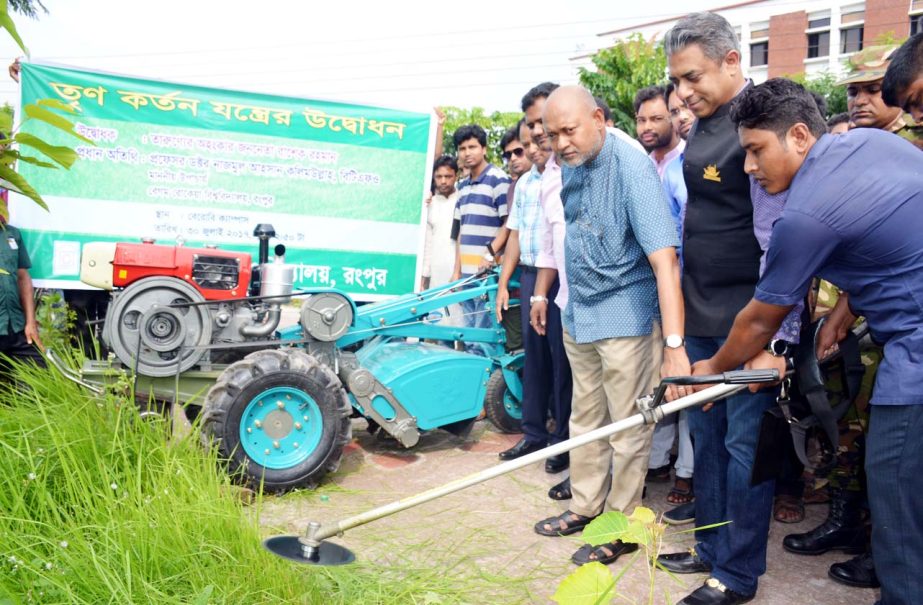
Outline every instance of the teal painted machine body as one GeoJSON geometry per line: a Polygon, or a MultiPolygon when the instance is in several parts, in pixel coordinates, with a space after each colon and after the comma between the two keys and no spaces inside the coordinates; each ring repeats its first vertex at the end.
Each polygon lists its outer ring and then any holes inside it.
{"type": "MultiPolygon", "coordinates": [[[[343,291],[332,289],[311,289],[305,293],[335,293],[347,299],[354,310],[350,327],[335,343],[337,350],[353,350],[361,367],[369,371],[394,397],[414,419],[419,430],[429,430],[476,418],[483,408],[487,383],[492,373],[499,369],[503,373],[507,388],[505,407],[512,417],[519,418],[521,413],[522,387],[520,376],[524,361],[523,351],[505,351],[506,332],[495,316],[498,271],[494,271],[385,301],[356,306],[343,291]],[[483,299],[491,320],[488,328],[444,325],[438,322],[449,305],[479,298],[483,299]],[[463,341],[468,345],[477,344],[484,355],[457,351],[450,347],[425,341],[463,341]]],[[[375,411],[386,419],[395,419],[396,411],[384,396],[375,396],[371,404],[375,411]]],[[[301,343],[304,335],[300,324],[276,331],[282,342],[301,343]]],[[[368,412],[354,395],[350,393],[351,402],[359,413],[368,418],[368,412]]],[[[509,288],[518,288],[515,275],[509,288]]],[[[509,305],[519,304],[514,298],[509,305]]]]}
{"type": "MultiPolygon", "coordinates": [[[[506,352],[506,332],[494,316],[498,273],[493,271],[477,279],[469,278],[420,292],[408,294],[386,301],[354,307],[354,320],[348,331],[336,341],[337,349],[355,348],[360,365],[370,371],[416,419],[419,429],[428,430],[477,417],[483,407],[487,381],[494,370],[501,369],[507,382],[512,411],[517,412],[522,397],[521,372],[524,356],[521,351],[506,352]],[[483,299],[491,320],[489,328],[441,325],[438,320],[448,305],[477,298],[483,299]],[[423,341],[463,341],[469,344],[478,343],[485,356],[457,351],[449,347],[428,343],[423,341]],[[407,342],[408,337],[420,342],[407,342]]],[[[376,397],[372,404],[378,413],[387,418],[395,416],[392,407],[384,397],[376,397]]],[[[277,331],[282,341],[298,341],[304,336],[298,325],[277,331]]],[[[361,414],[367,415],[362,406],[350,395],[353,405],[361,414]]],[[[322,291],[347,295],[338,291],[326,289],[322,291]]],[[[514,278],[509,287],[519,287],[514,278]]]]}
{"type": "MultiPolygon", "coordinates": [[[[430,430],[456,422],[477,417],[483,405],[486,385],[494,363],[491,359],[461,352],[439,345],[382,339],[375,339],[357,352],[357,357],[364,368],[368,369],[382,384],[386,385],[407,410],[411,410],[421,430],[430,430]]],[[[394,411],[382,396],[372,400],[377,412],[390,419],[394,417],[394,411]]],[[[366,412],[352,400],[361,413],[366,412]]]]}

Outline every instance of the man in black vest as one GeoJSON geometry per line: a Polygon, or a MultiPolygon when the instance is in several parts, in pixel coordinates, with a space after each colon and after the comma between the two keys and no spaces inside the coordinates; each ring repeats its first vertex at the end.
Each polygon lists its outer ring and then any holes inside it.
{"type": "MultiPolygon", "coordinates": [[[[742,72],[738,38],[725,18],[712,13],[695,13],[681,19],[664,37],[671,79],[679,96],[697,118],[688,140],[682,169],[688,192],[683,241],[684,262],[682,288],[686,302],[685,343],[690,362],[711,358],[724,341],[737,313],[749,302],[758,279],[761,250],[754,235],[749,177],[744,172],[745,151],[739,145],[736,129],[728,115],[730,102],[749,85],[742,72]]],[[[766,570],[766,550],[774,487],[772,480],[751,488],[750,480],[762,412],[774,403],[775,388],[754,394],[747,392],[689,412],[689,423],[695,446],[696,492],[696,522],[700,527],[730,521],[720,527],[698,531],[694,551],[659,556],[659,563],[676,574],[710,572],[710,579],[680,603],[688,605],[731,605],[749,601],[755,596],[758,579],[766,570]]]]}

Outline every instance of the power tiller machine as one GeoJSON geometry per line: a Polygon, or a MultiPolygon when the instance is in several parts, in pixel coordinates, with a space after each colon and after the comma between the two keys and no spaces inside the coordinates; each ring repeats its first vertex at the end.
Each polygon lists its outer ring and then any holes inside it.
{"type": "Polygon", "coordinates": [[[519,431],[523,352],[505,350],[506,334],[494,315],[497,274],[495,270],[418,293],[404,295],[391,300],[359,306],[344,292],[334,288],[312,288],[293,292],[294,266],[284,264],[284,245],[274,246],[275,259],[269,260],[269,244],[275,233],[271,225],[258,225],[253,233],[259,240],[259,264],[253,264],[250,254],[218,249],[158,245],[149,240],[138,243],[91,243],[84,246],[81,262],[81,281],[113,292],[102,334],[111,353],[107,361],[88,361],[78,373],[51,361],[70,377],[93,389],[131,375],[137,393],[181,404],[201,415],[203,439],[217,448],[236,476],[272,491],[312,486],[339,465],[344,445],[351,441],[351,416],[364,416],[372,430],[384,431],[405,447],[415,446],[422,432],[440,428],[464,435],[485,407],[489,416],[502,431],[519,431]],[[448,305],[483,298],[492,321],[489,328],[470,328],[438,324],[448,305]],[[282,307],[294,298],[301,300],[299,322],[281,327],[282,307]],[[484,355],[462,352],[444,344],[456,341],[479,347],[484,355]]]}

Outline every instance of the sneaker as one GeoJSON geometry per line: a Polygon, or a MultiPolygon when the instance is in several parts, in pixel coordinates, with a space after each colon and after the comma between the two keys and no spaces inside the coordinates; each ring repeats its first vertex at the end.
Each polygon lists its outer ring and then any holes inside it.
{"type": "Polygon", "coordinates": [[[681,525],[691,523],[695,521],[695,502],[692,502],[680,505],[664,513],[662,517],[663,522],[673,525],[681,525]]]}

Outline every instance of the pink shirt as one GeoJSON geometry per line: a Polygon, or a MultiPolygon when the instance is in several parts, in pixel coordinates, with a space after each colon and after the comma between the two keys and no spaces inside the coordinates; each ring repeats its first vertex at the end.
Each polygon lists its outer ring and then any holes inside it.
{"type": "Polygon", "coordinates": [[[563,205],[560,195],[562,187],[562,179],[561,170],[552,154],[546,164],[541,181],[540,198],[543,211],[542,246],[536,260],[536,266],[541,267],[558,269],[559,289],[554,302],[563,310],[567,304],[568,296],[568,288],[565,270],[564,247],[564,241],[566,229],[563,205]]]}
{"type": "Polygon", "coordinates": [[[676,147],[665,155],[662,160],[658,162],[655,157],[652,151],[649,156],[655,165],[658,174],[662,181],[665,170],[668,164],[682,153],[685,147],[685,141],[680,140],[676,147]]]}

